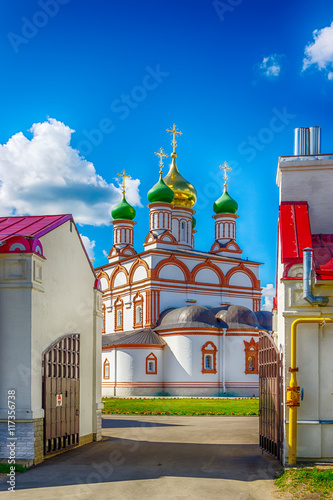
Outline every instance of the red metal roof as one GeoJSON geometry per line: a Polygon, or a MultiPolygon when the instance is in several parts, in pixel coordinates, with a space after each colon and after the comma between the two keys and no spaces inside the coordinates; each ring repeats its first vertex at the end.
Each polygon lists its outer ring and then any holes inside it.
{"type": "Polygon", "coordinates": [[[329,234],[316,234],[312,236],[312,246],[314,254],[315,267],[318,279],[333,279],[333,235],[329,234]]]}
{"type": "Polygon", "coordinates": [[[281,261],[285,264],[295,264],[303,261],[303,249],[308,247],[313,249],[314,255],[314,266],[316,273],[318,279],[333,279],[333,234],[311,234],[308,207],[307,202],[282,202],[279,211],[279,222],[281,249],[281,261]]]}
{"type": "Polygon", "coordinates": [[[297,260],[302,260],[303,255],[302,250],[307,247],[312,248],[312,243],[310,226],[307,202],[282,202],[279,211],[280,236],[281,242],[281,257],[282,263],[288,263],[297,260]]]}
{"type": "Polygon", "coordinates": [[[68,214],[64,215],[33,216],[25,216],[19,217],[15,216],[11,217],[0,217],[0,243],[15,235],[28,236],[32,236],[36,238],[39,238],[61,225],[65,222],[72,219],[72,215],[68,214]]]}

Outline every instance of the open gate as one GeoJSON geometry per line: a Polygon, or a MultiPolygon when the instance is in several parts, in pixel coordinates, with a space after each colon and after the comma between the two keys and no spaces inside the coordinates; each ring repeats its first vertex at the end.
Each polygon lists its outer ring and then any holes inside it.
{"type": "Polygon", "coordinates": [[[282,356],[279,352],[270,334],[262,331],[259,334],[259,432],[259,443],[261,448],[280,460],[282,460],[282,443],[283,421],[282,394],[282,356]]]}
{"type": "Polygon", "coordinates": [[[79,426],[80,392],[79,374],[80,362],[80,334],[71,334],[60,338],[56,341],[44,352],[43,367],[44,371],[43,376],[43,407],[45,412],[44,423],[44,454],[47,455],[75,446],[79,444],[79,426]]]}

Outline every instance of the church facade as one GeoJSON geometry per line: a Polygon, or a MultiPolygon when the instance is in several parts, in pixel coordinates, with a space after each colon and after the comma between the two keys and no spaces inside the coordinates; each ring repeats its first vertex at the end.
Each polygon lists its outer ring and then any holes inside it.
{"type": "Polygon", "coordinates": [[[178,133],[175,126],[170,131],[173,135],[170,170],[163,179],[162,172],[164,152],[160,151],[160,179],[148,193],[149,207],[149,230],[144,243],[144,251],[137,253],[133,246],[135,209],[127,203],[125,189],[125,172],[123,172],[123,200],[112,210],[113,242],[107,264],[97,269],[103,292],[102,381],[102,396],[158,395],[213,396],[225,395],[236,396],[258,396],[258,332],[262,329],[271,331],[271,313],[260,311],[261,293],[258,262],[241,259],[242,252],[236,241],[237,203],[227,192],[227,167],[225,163],[225,179],[223,195],[214,203],[215,234],[209,251],[194,250],[196,190],[179,172],[176,162],[176,137],[178,133]]]}

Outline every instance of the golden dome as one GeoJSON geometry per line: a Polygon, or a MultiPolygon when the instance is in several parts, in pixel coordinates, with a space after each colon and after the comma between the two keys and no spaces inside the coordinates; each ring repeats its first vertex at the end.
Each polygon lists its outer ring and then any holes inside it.
{"type": "Polygon", "coordinates": [[[186,180],[179,172],[176,164],[176,160],[177,154],[174,152],[171,154],[172,160],[168,174],[164,177],[164,181],[167,185],[174,193],[174,199],[172,202],[173,205],[187,207],[192,208],[196,202],[197,196],[196,190],[193,185],[186,180]]]}

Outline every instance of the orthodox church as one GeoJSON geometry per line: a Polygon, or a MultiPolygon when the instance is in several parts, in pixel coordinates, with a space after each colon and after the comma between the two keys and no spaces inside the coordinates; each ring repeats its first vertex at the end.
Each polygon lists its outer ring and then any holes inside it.
{"type": "Polygon", "coordinates": [[[236,229],[238,204],[229,194],[227,188],[227,170],[231,169],[224,163],[224,189],[222,195],[214,204],[215,233],[209,250],[194,250],[196,189],[180,173],[177,166],[176,137],[182,133],[174,126],[169,132],[173,135],[170,170],[163,179],[163,158],[167,157],[162,148],[156,154],[160,156],[159,181],[148,191],[149,231],[143,244],[144,250],[138,254],[133,245],[135,209],[126,201],[125,171],[121,175],[123,179],[123,199],[112,211],[113,241],[107,264],[96,269],[103,293],[102,378],[102,393],[104,397],[137,395],[214,396],[257,396],[259,387],[258,364],[258,330],[271,331],[271,312],[260,311],[261,293],[258,262],[241,259],[242,251],[236,241],[236,229]]]}

